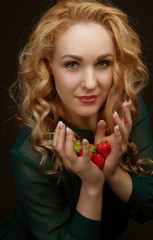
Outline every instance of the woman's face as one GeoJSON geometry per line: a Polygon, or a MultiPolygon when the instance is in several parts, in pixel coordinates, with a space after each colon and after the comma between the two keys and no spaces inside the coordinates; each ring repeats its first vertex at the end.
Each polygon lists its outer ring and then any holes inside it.
{"type": "Polygon", "coordinates": [[[79,23],[71,27],[57,40],[52,61],[49,63],[51,71],[54,77],[56,89],[59,97],[57,108],[61,116],[67,120],[72,118],[85,117],[90,117],[98,114],[99,110],[104,103],[107,97],[113,81],[113,71],[114,49],[114,44],[111,36],[105,28],[98,24],[93,23],[83,24],[79,23]]]}

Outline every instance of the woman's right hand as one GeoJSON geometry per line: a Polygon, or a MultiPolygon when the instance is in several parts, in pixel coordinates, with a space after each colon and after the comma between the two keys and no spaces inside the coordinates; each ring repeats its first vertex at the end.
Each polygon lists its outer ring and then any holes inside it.
{"type": "Polygon", "coordinates": [[[103,172],[91,161],[90,154],[90,150],[89,143],[85,138],[83,141],[83,156],[79,157],[78,157],[74,151],[73,141],[74,135],[71,129],[67,128],[66,128],[65,124],[60,121],[56,127],[53,139],[53,146],[55,150],[59,155],[61,157],[66,168],[74,173],[79,176],[82,181],[83,185],[84,183],[88,189],[95,192],[102,191],[103,188],[104,178],[103,172]]]}

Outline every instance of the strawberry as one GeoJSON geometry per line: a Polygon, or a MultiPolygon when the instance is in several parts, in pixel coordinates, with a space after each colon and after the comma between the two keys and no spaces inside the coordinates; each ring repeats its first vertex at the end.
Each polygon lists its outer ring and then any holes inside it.
{"type": "MultiPolygon", "coordinates": [[[[90,157],[93,163],[99,167],[101,170],[104,166],[105,162],[105,160],[109,154],[111,150],[111,146],[107,140],[105,141],[103,141],[98,144],[97,147],[95,145],[91,144],[90,145],[90,157]]],[[[73,140],[74,144],[74,150],[78,157],[81,157],[83,154],[83,145],[81,141],[74,138],[73,140]]]]}
{"type": "Polygon", "coordinates": [[[90,157],[93,162],[94,159],[95,153],[91,152],[90,153],[90,157]]]}
{"type": "Polygon", "coordinates": [[[74,146],[74,150],[78,157],[79,155],[80,157],[81,149],[83,149],[82,142],[79,140],[75,140],[77,139],[73,138],[74,145],[72,146],[74,146]]]}
{"type": "Polygon", "coordinates": [[[105,163],[105,159],[101,154],[97,153],[94,155],[93,163],[101,169],[103,168],[105,163]]]}
{"type": "Polygon", "coordinates": [[[93,162],[94,156],[96,153],[96,146],[92,144],[90,144],[90,157],[93,162]]]}
{"type": "Polygon", "coordinates": [[[106,159],[109,154],[111,150],[111,146],[109,142],[106,140],[101,142],[97,145],[97,152],[99,153],[106,159]]]}

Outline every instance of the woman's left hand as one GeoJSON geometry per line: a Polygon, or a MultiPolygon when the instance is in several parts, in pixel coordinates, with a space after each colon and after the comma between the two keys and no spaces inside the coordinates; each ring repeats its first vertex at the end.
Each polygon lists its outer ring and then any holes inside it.
{"type": "Polygon", "coordinates": [[[123,154],[127,151],[127,147],[128,141],[132,126],[131,109],[131,101],[127,102],[124,102],[122,105],[123,116],[121,119],[115,111],[113,114],[113,119],[115,123],[114,131],[111,135],[107,136],[106,137],[105,131],[106,133],[106,123],[103,121],[98,122],[97,129],[95,137],[95,145],[96,145],[101,141],[107,139],[111,145],[111,151],[105,162],[105,164],[103,170],[106,180],[107,180],[112,177],[115,173],[117,169],[119,163],[121,159],[123,154]]]}

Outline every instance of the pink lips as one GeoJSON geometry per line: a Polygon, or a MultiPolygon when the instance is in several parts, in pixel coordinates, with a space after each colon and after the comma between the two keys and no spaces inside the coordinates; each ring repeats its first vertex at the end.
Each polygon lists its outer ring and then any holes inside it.
{"type": "Polygon", "coordinates": [[[81,102],[86,104],[90,104],[95,102],[97,97],[96,95],[92,95],[90,96],[83,96],[77,97],[81,102]]]}

